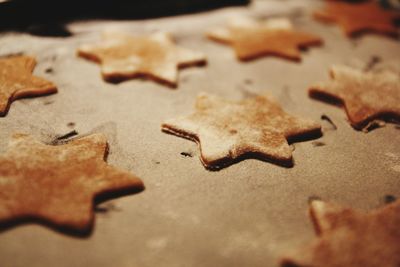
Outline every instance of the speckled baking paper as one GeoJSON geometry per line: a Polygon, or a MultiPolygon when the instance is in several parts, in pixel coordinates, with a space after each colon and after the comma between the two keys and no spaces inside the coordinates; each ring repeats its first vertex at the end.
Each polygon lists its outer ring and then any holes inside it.
{"type": "Polygon", "coordinates": [[[50,96],[19,100],[13,103],[7,116],[0,119],[0,152],[4,152],[9,138],[13,132],[26,132],[47,143],[74,130],[81,136],[93,132],[103,133],[108,137],[110,145],[109,163],[128,170],[142,178],[146,186],[146,191],[101,203],[97,209],[95,227],[91,235],[84,237],[75,237],[35,224],[25,224],[3,230],[0,234],[0,266],[143,266],[277,266],[278,258],[289,250],[313,240],[314,234],[307,212],[309,197],[315,196],[351,207],[367,210],[383,205],[387,195],[400,197],[400,129],[392,123],[365,134],[353,129],[346,120],[345,112],[341,108],[308,98],[307,87],[317,81],[328,80],[328,69],[333,64],[366,64],[378,56],[383,63],[400,59],[400,45],[398,40],[375,35],[364,35],[356,39],[347,39],[337,26],[316,22],[310,16],[313,9],[321,5],[322,1],[302,0],[254,1],[249,7],[228,8],[196,14],[138,21],[89,21],[72,23],[66,26],[74,35],[68,38],[47,38],[18,33],[9,33],[0,35],[0,54],[23,53],[37,56],[38,64],[34,73],[57,84],[59,93],[50,96]],[[324,134],[320,139],[293,144],[294,168],[287,168],[254,159],[246,160],[217,172],[207,171],[200,162],[197,145],[193,142],[160,132],[160,125],[164,120],[191,113],[197,93],[206,92],[233,99],[238,99],[268,90],[290,113],[322,122],[324,134]],[[132,80],[117,84],[105,83],[100,75],[98,66],[76,56],[76,47],[99,40],[101,31],[106,29],[116,29],[134,33],[148,33],[160,30],[172,32],[180,46],[206,53],[208,60],[208,66],[185,69],[180,72],[178,89],[174,89],[146,80],[132,80]],[[214,25],[224,25],[229,18],[236,15],[247,15],[257,18],[266,18],[279,15],[290,16],[297,29],[320,35],[326,41],[324,46],[311,49],[302,54],[302,63],[296,63],[272,57],[267,57],[244,63],[238,63],[231,49],[207,40],[202,33],[214,25]],[[322,115],[331,119],[337,129],[325,120],[321,120],[322,115]]]}

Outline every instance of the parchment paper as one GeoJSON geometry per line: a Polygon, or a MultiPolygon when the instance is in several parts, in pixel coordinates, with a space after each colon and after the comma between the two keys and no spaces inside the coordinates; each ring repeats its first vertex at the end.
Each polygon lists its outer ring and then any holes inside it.
{"type": "Polygon", "coordinates": [[[313,196],[364,210],[369,210],[382,206],[386,195],[400,196],[400,130],[393,123],[365,134],[350,127],[342,108],[308,98],[307,87],[315,82],[327,80],[329,67],[333,64],[366,64],[376,55],[383,61],[400,60],[400,45],[398,40],[375,35],[367,35],[354,39],[346,38],[337,26],[321,24],[310,17],[311,11],[321,5],[322,1],[291,0],[283,1],[254,1],[249,7],[226,8],[197,14],[136,21],[87,21],[70,23],[67,27],[74,35],[68,38],[37,37],[19,33],[3,33],[0,37],[0,55],[21,52],[36,56],[39,63],[34,73],[57,83],[59,94],[15,101],[6,117],[0,119],[0,153],[4,152],[10,135],[15,132],[30,133],[46,143],[75,129],[80,136],[93,132],[101,132],[107,135],[110,146],[109,163],[128,170],[142,178],[147,188],[143,192],[111,200],[98,205],[95,226],[91,235],[84,237],[74,237],[37,224],[25,224],[3,230],[0,234],[0,267],[33,266],[142,266],[277,266],[278,258],[288,251],[313,240],[314,234],[307,212],[309,198],[313,196]],[[323,126],[323,136],[318,139],[294,144],[294,168],[287,168],[253,159],[243,161],[217,172],[206,171],[199,160],[199,152],[196,143],[160,132],[162,120],[191,113],[198,92],[207,92],[231,99],[238,99],[266,91],[270,92],[288,112],[320,121],[323,126]],[[99,66],[76,56],[76,48],[81,44],[99,40],[101,31],[111,28],[137,34],[153,32],[159,30],[171,32],[180,46],[204,52],[208,58],[208,66],[185,69],[180,72],[179,88],[171,89],[148,80],[132,80],[117,84],[108,84],[101,79],[99,66]],[[242,64],[237,61],[231,48],[208,40],[203,36],[204,31],[214,26],[221,26],[232,16],[237,15],[265,18],[283,15],[291,18],[296,28],[318,34],[325,40],[324,46],[305,50],[301,64],[270,56],[242,64]],[[332,119],[338,130],[320,117],[324,114],[332,119]]]}

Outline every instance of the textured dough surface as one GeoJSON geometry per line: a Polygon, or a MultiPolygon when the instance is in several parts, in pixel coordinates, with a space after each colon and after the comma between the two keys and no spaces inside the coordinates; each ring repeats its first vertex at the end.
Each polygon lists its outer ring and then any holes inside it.
{"type": "Polygon", "coordinates": [[[343,267],[396,267],[400,265],[400,199],[382,208],[366,213],[337,205],[317,200],[311,203],[310,208],[310,214],[318,237],[316,241],[309,246],[303,248],[282,260],[282,266],[343,267]]]}
{"type": "Polygon", "coordinates": [[[38,219],[49,222],[57,226],[78,230],[88,230],[93,224],[93,199],[97,194],[132,189],[143,189],[143,184],[140,179],[129,173],[107,165],[104,160],[107,148],[107,144],[104,134],[95,134],[74,140],[66,144],[57,146],[46,145],[37,141],[28,135],[20,134],[15,134],[10,141],[8,151],[0,157],[0,222],[4,222],[22,219],[38,219]]]}
{"type": "Polygon", "coordinates": [[[377,1],[367,1],[364,3],[353,4],[337,1],[331,1],[326,3],[325,8],[314,12],[314,17],[320,21],[331,22],[336,22],[348,36],[360,33],[366,31],[371,31],[373,32],[391,35],[397,35],[398,31],[394,25],[394,20],[400,18],[400,14],[398,12],[385,10],[378,6],[377,1]]]}
{"type": "Polygon", "coordinates": [[[101,64],[103,78],[108,81],[119,81],[134,78],[140,76],[147,76],[157,81],[165,83],[172,86],[176,86],[178,78],[178,68],[198,64],[204,64],[206,61],[204,54],[176,46],[171,37],[165,33],[157,33],[147,36],[132,36],[127,34],[115,32],[104,32],[102,42],[94,44],[88,44],[81,46],[78,50],[78,55],[101,64]]]}
{"type": "Polygon", "coordinates": [[[288,144],[287,139],[311,133],[320,132],[320,125],[314,121],[293,116],[285,113],[278,103],[266,96],[259,96],[237,102],[226,100],[212,95],[202,94],[197,97],[195,113],[185,117],[169,120],[162,124],[162,130],[180,136],[197,141],[200,147],[202,163],[208,168],[221,168],[247,153],[259,155],[263,157],[283,162],[292,162],[292,151],[288,144]]]}
{"type": "Polygon", "coordinates": [[[235,51],[237,57],[241,60],[248,60],[263,56],[276,56],[298,61],[302,57],[299,49],[322,44],[322,39],[315,35],[308,33],[294,30],[289,20],[285,19],[272,19],[262,22],[249,19],[237,19],[239,20],[229,22],[227,27],[223,28],[214,28],[205,34],[212,40],[231,45],[235,51]]]}

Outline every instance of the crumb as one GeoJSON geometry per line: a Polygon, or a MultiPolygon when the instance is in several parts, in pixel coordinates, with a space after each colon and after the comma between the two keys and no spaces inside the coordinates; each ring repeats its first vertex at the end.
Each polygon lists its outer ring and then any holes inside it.
{"type": "Polygon", "coordinates": [[[193,154],[190,152],[181,152],[180,154],[185,157],[193,157],[193,154]]]}
{"type": "Polygon", "coordinates": [[[250,79],[245,79],[244,82],[244,84],[249,85],[253,84],[253,81],[250,79]]]}
{"type": "Polygon", "coordinates": [[[117,207],[114,203],[105,203],[100,205],[99,205],[94,208],[94,211],[97,213],[107,213],[113,211],[121,211],[121,209],[117,207]]]}
{"type": "Polygon", "coordinates": [[[313,141],[312,144],[314,147],[319,147],[327,145],[323,142],[317,141],[313,141]]]}
{"type": "Polygon", "coordinates": [[[63,140],[68,139],[79,134],[78,133],[76,130],[72,130],[74,131],[71,131],[63,135],[56,137],[57,138],[54,140],[60,141],[58,140],[63,140]]]}
{"type": "Polygon", "coordinates": [[[49,105],[54,103],[54,100],[50,100],[48,101],[44,101],[43,104],[45,105],[49,105]]]}
{"type": "Polygon", "coordinates": [[[76,124],[74,122],[70,122],[66,124],[68,125],[67,126],[71,128],[75,127],[76,124]]]}
{"type": "Polygon", "coordinates": [[[45,73],[53,73],[53,68],[51,67],[49,67],[45,69],[45,73]]]}
{"type": "Polygon", "coordinates": [[[332,127],[333,130],[337,130],[337,126],[335,124],[327,115],[323,114],[321,116],[321,120],[327,121],[332,127]]]}
{"type": "Polygon", "coordinates": [[[384,202],[387,204],[389,204],[395,201],[396,201],[397,198],[395,196],[391,195],[385,195],[384,198],[384,202]]]}
{"type": "Polygon", "coordinates": [[[375,67],[375,65],[381,62],[382,60],[379,56],[373,55],[367,63],[364,69],[364,72],[367,72],[371,70],[375,67]]]}

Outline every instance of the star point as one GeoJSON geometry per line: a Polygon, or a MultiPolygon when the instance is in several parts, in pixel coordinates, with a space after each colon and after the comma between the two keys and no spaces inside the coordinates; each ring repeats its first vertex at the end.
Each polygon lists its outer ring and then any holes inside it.
{"type": "Polygon", "coordinates": [[[36,61],[35,58],[28,56],[12,56],[5,58],[0,58],[0,117],[6,115],[12,102],[17,99],[25,97],[38,96],[56,93],[57,89],[54,84],[41,78],[31,75],[36,65],[36,61]]]}

